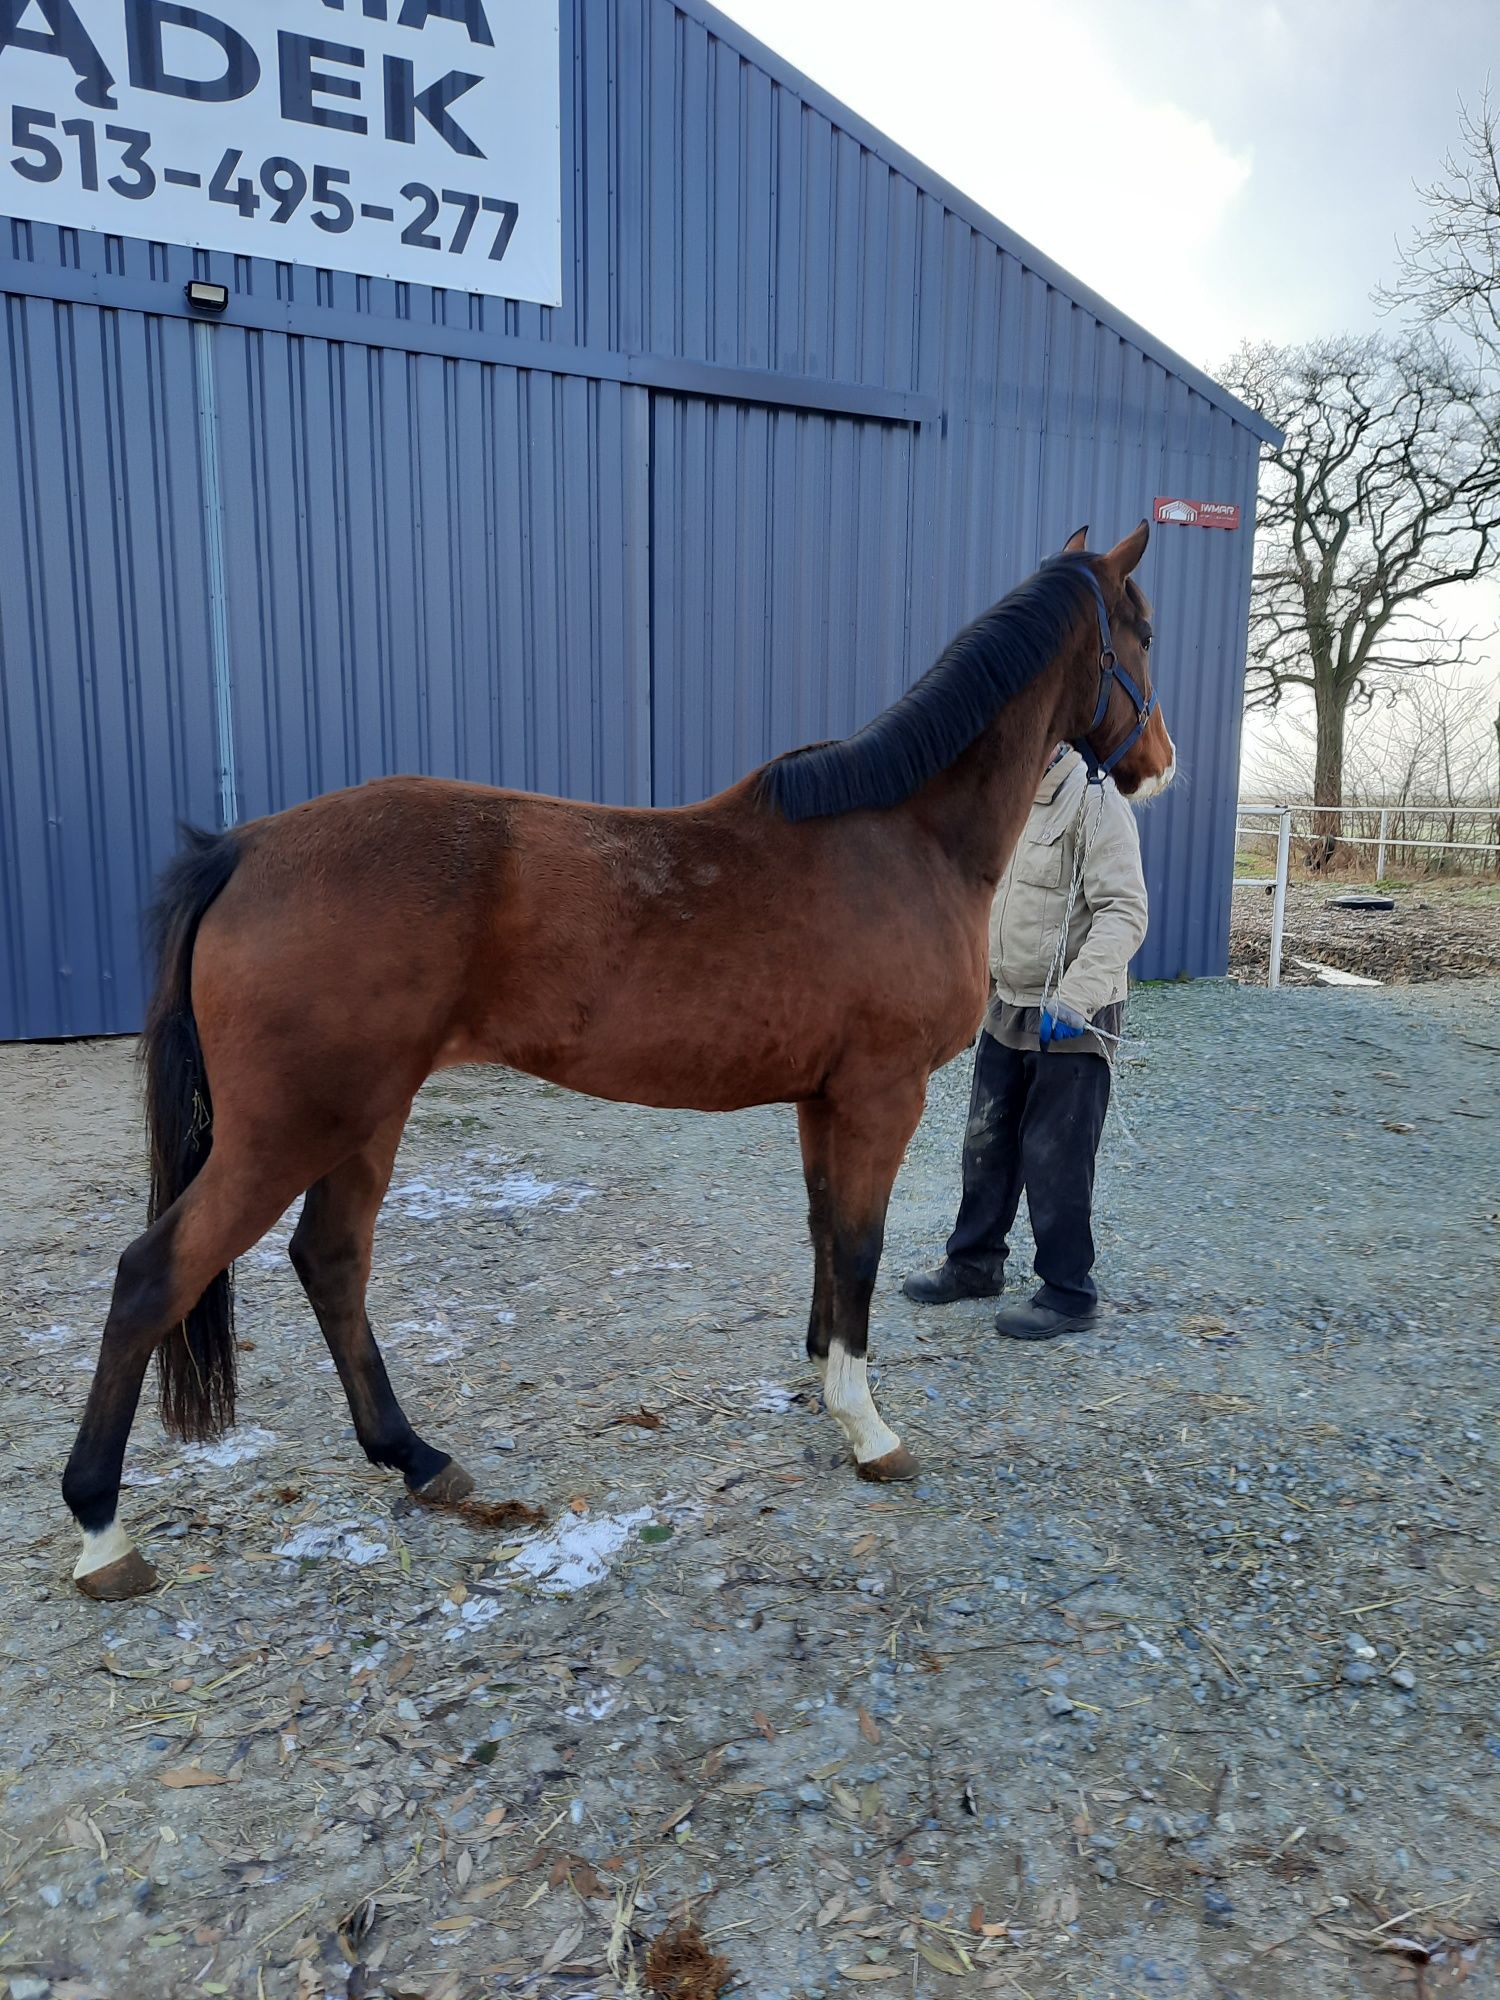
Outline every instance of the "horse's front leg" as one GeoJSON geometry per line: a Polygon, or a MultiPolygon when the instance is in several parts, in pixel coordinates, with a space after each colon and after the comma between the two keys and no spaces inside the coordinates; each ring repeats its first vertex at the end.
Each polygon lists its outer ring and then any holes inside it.
{"type": "Polygon", "coordinates": [[[920,1465],[878,1413],[869,1385],[867,1357],[869,1308],[883,1246],[885,1218],[892,1186],[925,1102],[925,1075],[898,1081],[838,1077],[828,1094],[797,1107],[815,1258],[814,1300],[808,1336],[808,1353],[822,1380],[825,1404],[848,1440],[859,1476],[878,1482],[916,1478],[920,1465]]]}

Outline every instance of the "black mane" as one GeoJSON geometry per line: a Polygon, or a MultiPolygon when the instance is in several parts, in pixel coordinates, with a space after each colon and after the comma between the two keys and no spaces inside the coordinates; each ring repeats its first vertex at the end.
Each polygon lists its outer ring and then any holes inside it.
{"type": "Polygon", "coordinates": [[[789,752],[765,766],[757,780],[756,795],[792,821],[896,806],[957,760],[991,722],[997,710],[1039,675],[1060,650],[1072,624],[1090,608],[1089,564],[1081,555],[1058,555],[957,635],[923,677],[872,721],[847,739],[789,752]]]}

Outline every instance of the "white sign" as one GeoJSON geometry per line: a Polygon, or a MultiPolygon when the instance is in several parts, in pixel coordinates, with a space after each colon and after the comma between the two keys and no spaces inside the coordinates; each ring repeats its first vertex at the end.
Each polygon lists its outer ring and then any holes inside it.
{"type": "Polygon", "coordinates": [[[0,212],[55,224],[223,250],[555,305],[561,302],[559,0],[38,0],[0,0],[0,212]]]}

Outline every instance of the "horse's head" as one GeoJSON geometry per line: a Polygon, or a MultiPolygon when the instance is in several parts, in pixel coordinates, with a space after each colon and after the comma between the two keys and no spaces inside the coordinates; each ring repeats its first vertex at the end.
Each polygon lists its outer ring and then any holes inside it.
{"type": "MultiPolygon", "coordinates": [[[[1149,657],[1153,638],[1152,607],[1132,575],[1147,547],[1150,531],[1146,521],[1107,554],[1086,557],[1095,602],[1086,657],[1099,668],[1087,678],[1086,704],[1064,734],[1078,745],[1092,765],[1108,771],[1123,795],[1147,798],[1167,788],[1176,773],[1175,750],[1153,687],[1149,657]]],[[[1065,544],[1064,555],[1084,555],[1087,529],[1079,529],[1065,544]]]]}

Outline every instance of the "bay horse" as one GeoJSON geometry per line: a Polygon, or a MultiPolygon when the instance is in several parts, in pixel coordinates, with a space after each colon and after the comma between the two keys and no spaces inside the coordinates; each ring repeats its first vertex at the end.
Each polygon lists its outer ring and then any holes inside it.
{"type": "Polygon", "coordinates": [[[231,1266],[303,1195],[289,1252],[340,1375],[362,1450],[429,1504],[459,1505],[474,1483],[453,1457],[416,1435],[394,1393],[364,1310],[374,1228],[413,1099],[426,1077],[449,1065],[495,1062],[592,1096],[659,1107],[723,1111],[779,1100],[796,1104],[815,1258],[808,1350],[861,1477],[912,1479],[918,1463],[877,1412],[867,1381],[867,1325],[890,1193],[934,1071],[971,1043],[985,1007],[987,913],[1053,745],[1071,739],[1129,795],[1168,783],[1176,758],[1148,673],[1151,608],[1132,576],[1150,536],[1145,522],[1107,554],[1085,553],[1085,531],[955,639],[921,680],[852,738],[787,753],[703,804],[671,809],[612,808],[422,777],[382,778],[216,834],[193,833],[163,879],[152,925],[159,969],[143,1040],[151,1150],[150,1224],[122,1254],[83,1420],[63,1477],[63,1495],[84,1536],[74,1579],[94,1599],[131,1597],[157,1581],[117,1517],[123,1458],[149,1358],[157,1353],[164,1425],[184,1439],[218,1435],[235,1417],[231,1266]]]}

